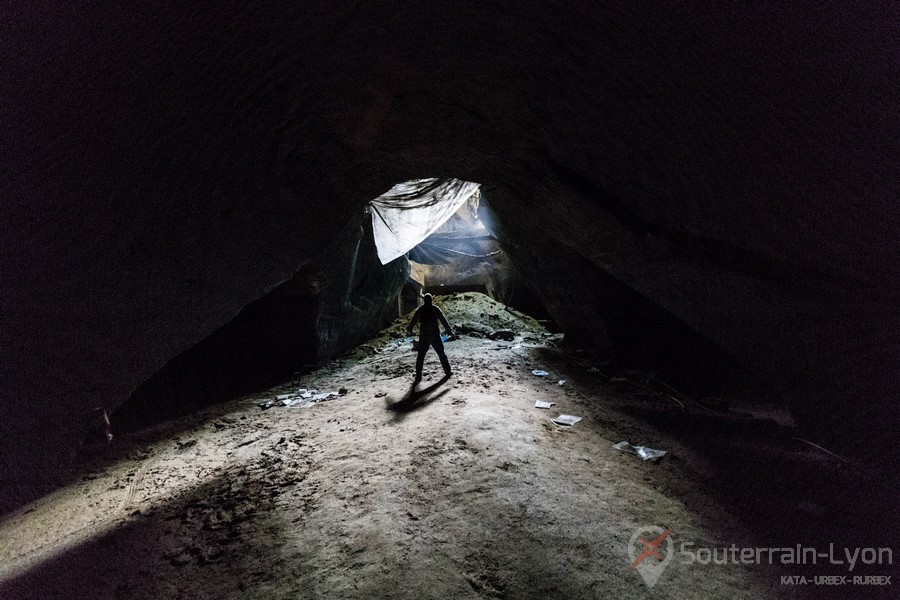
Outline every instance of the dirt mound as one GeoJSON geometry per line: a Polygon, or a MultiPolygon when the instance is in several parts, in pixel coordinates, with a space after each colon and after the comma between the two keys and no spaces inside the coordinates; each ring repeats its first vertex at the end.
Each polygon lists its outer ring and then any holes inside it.
{"type": "MultiPolygon", "coordinates": [[[[536,320],[520,312],[510,309],[486,295],[478,292],[465,292],[434,297],[434,304],[440,307],[457,334],[488,338],[496,340],[513,341],[519,336],[542,337],[549,335],[544,327],[536,320]]],[[[358,358],[384,352],[392,352],[399,349],[412,350],[412,340],[406,331],[406,327],[413,317],[413,310],[388,326],[367,342],[348,353],[345,358],[358,358]]]]}
{"type": "Polygon", "coordinates": [[[446,317],[454,327],[464,323],[472,323],[488,327],[494,330],[510,330],[519,334],[530,333],[545,333],[545,328],[533,318],[508,308],[504,305],[481,293],[469,292],[436,297],[434,302],[443,310],[446,317]]]}

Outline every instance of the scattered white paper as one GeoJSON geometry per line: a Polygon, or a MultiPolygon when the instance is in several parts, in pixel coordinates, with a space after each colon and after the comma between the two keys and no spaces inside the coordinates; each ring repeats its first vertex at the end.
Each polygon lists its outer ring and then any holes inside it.
{"type": "Polygon", "coordinates": [[[655,461],[665,456],[669,452],[662,450],[654,449],[643,446],[633,446],[625,440],[614,445],[616,449],[634,454],[645,460],[655,461]]]}
{"type": "Polygon", "coordinates": [[[550,374],[546,370],[536,369],[532,371],[532,374],[539,377],[545,377],[550,374]]]}
{"type": "Polygon", "coordinates": [[[558,381],[558,385],[563,386],[566,382],[566,380],[564,379],[558,381]]]}
{"type": "Polygon", "coordinates": [[[535,408],[548,409],[555,405],[557,403],[538,400],[535,403],[535,408]]]}
{"type": "Polygon", "coordinates": [[[289,407],[298,406],[304,408],[309,407],[317,403],[340,395],[339,392],[331,391],[317,393],[317,390],[311,390],[304,388],[300,388],[295,393],[287,394],[277,395],[274,401],[270,400],[258,404],[263,410],[276,406],[282,406],[289,407]]]}
{"type": "Polygon", "coordinates": [[[571,415],[561,414],[556,418],[551,421],[558,425],[563,426],[570,427],[582,420],[581,417],[571,415]]]}
{"type": "Polygon", "coordinates": [[[296,396],[281,400],[282,405],[288,407],[300,404],[306,402],[306,400],[299,396],[296,396]]]}

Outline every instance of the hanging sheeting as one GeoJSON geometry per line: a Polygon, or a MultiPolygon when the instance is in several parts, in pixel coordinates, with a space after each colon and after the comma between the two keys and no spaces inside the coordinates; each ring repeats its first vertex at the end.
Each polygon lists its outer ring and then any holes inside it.
{"type": "Polygon", "coordinates": [[[385,264],[405,254],[429,236],[454,214],[467,199],[479,188],[480,184],[454,179],[443,179],[431,178],[411,181],[395,185],[386,193],[370,202],[375,243],[380,261],[385,264]]]}

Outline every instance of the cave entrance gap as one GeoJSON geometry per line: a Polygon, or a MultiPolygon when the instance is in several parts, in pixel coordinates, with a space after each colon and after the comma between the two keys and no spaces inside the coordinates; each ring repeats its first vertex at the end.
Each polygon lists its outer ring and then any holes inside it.
{"type": "Polygon", "coordinates": [[[481,192],[480,184],[456,179],[439,179],[434,178],[408,181],[394,186],[392,190],[370,202],[374,237],[380,261],[385,264],[405,254],[410,261],[410,277],[400,296],[400,314],[416,308],[419,296],[426,292],[437,294],[471,291],[478,291],[507,304],[515,286],[514,272],[495,235],[491,217],[481,192]]]}

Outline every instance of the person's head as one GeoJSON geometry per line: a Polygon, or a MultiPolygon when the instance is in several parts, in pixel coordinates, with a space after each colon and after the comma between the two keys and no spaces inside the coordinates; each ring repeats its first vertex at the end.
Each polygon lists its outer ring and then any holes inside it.
{"type": "Polygon", "coordinates": [[[431,305],[433,301],[433,297],[431,293],[427,293],[423,295],[423,300],[425,305],[431,305]]]}

